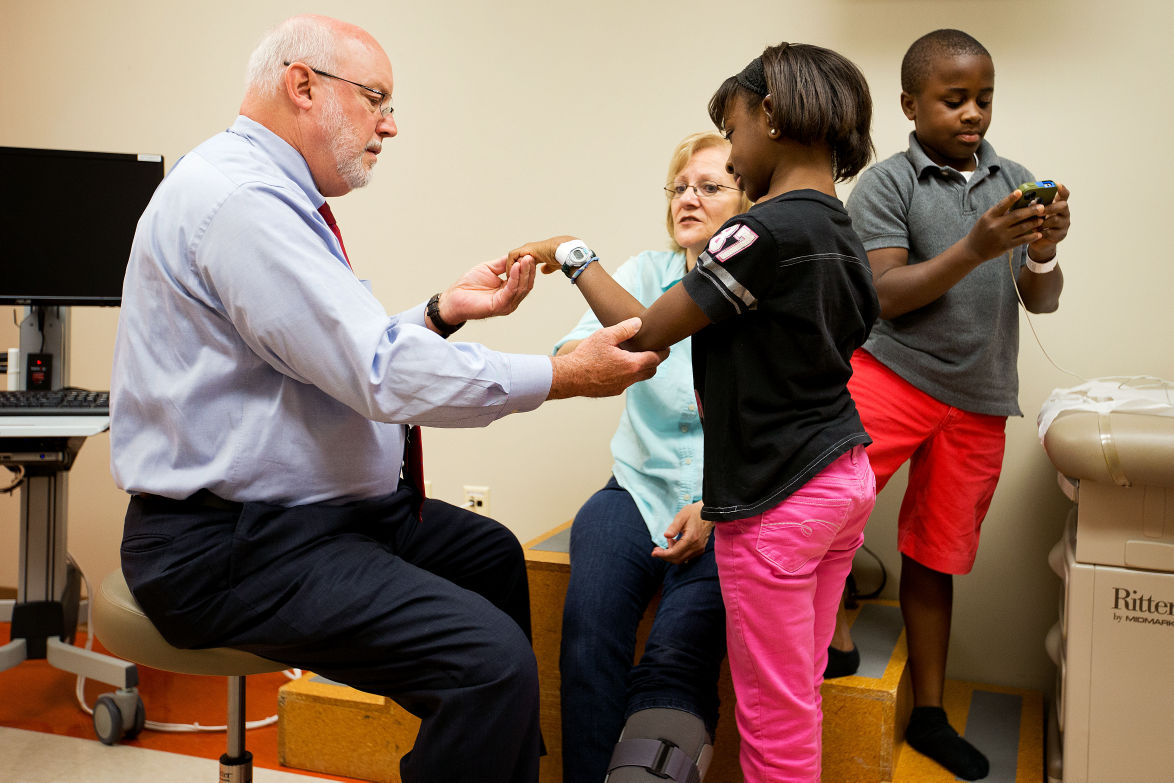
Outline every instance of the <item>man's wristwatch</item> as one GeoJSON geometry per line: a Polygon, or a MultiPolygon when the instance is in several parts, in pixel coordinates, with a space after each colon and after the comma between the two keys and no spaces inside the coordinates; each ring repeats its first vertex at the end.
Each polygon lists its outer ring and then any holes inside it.
{"type": "Polygon", "coordinates": [[[555,253],[555,259],[560,263],[563,273],[574,283],[578,275],[591,263],[599,260],[597,255],[581,240],[570,240],[559,245],[555,253]]]}
{"type": "Polygon", "coordinates": [[[465,320],[454,325],[450,325],[441,318],[439,311],[439,300],[441,293],[436,293],[428,301],[426,307],[426,313],[434,326],[442,337],[447,338],[461,328],[465,324],[465,320]]]}

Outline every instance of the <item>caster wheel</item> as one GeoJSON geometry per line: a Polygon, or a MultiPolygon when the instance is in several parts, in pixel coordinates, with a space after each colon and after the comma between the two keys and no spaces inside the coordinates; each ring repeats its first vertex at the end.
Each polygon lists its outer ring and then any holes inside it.
{"type": "Polygon", "coordinates": [[[123,720],[122,713],[114,699],[110,694],[102,694],[96,701],[93,712],[93,723],[96,734],[102,743],[108,745],[114,745],[123,735],[123,720]]]}
{"type": "Polygon", "coordinates": [[[135,739],[141,732],[145,725],[145,708],[141,698],[137,698],[136,701],[132,725],[126,730],[124,739],[129,740],[135,739]]]}

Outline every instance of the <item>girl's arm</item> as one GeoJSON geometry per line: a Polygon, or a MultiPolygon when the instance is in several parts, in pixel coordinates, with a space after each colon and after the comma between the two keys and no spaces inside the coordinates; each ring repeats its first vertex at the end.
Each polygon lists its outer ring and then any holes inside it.
{"type": "MultiPolygon", "coordinates": [[[[660,297],[647,309],[611,277],[599,262],[593,262],[584,267],[574,282],[603,326],[610,326],[634,316],[641,318],[641,327],[638,333],[624,343],[623,347],[632,350],[663,350],[711,323],[681,285],[676,285],[660,297]]],[[[532,256],[545,274],[561,270],[561,265],[554,256],[559,245],[575,238],[567,236],[558,236],[539,242],[530,243],[511,251],[508,256],[511,264],[527,256],[532,256]]]]}

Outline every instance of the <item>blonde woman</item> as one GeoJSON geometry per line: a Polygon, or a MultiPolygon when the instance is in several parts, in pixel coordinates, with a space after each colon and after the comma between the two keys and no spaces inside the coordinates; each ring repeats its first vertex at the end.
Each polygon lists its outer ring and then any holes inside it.
{"type": "MultiPolygon", "coordinates": [[[[616,746],[621,734],[639,735],[639,722],[685,724],[678,729],[712,741],[718,714],[717,679],[725,653],[724,614],[710,532],[713,523],[701,520],[702,432],[694,395],[690,340],[677,342],[655,376],[628,389],[624,411],[611,445],[614,462],[612,476],[580,509],[571,528],[571,574],[563,621],[561,660],[564,783],[598,783],[607,776],[614,748],[618,767],[611,780],[644,779],[639,756],[624,756],[633,746],[616,746]],[[637,627],[651,599],[661,593],[656,619],[640,660],[633,666],[637,627]],[[625,729],[625,722],[642,711],[643,715],[625,729]]],[[[667,222],[672,250],[640,252],[617,270],[616,280],[647,306],[684,277],[721,224],[750,205],[725,168],[730,146],[720,135],[711,132],[689,135],[674,149],[666,180],[667,222]]],[[[601,325],[589,310],[576,327],[556,344],[555,353],[566,353],[601,325]]]]}

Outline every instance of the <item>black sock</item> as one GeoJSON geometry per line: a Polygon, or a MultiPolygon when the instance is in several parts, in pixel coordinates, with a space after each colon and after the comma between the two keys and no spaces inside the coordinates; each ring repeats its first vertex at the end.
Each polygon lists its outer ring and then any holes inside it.
{"type": "Polygon", "coordinates": [[[906,739],[911,747],[934,760],[958,777],[968,780],[976,780],[986,777],[989,772],[989,763],[985,756],[956,732],[949,724],[944,709],[937,707],[914,707],[906,732],[906,739]]]}
{"type": "Polygon", "coordinates": [[[845,652],[829,645],[828,652],[828,660],[825,668],[824,679],[829,679],[847,676],[855,674],[859,667],[860,661],[859,649],[854,646],[852,650],[845,652]]]}

